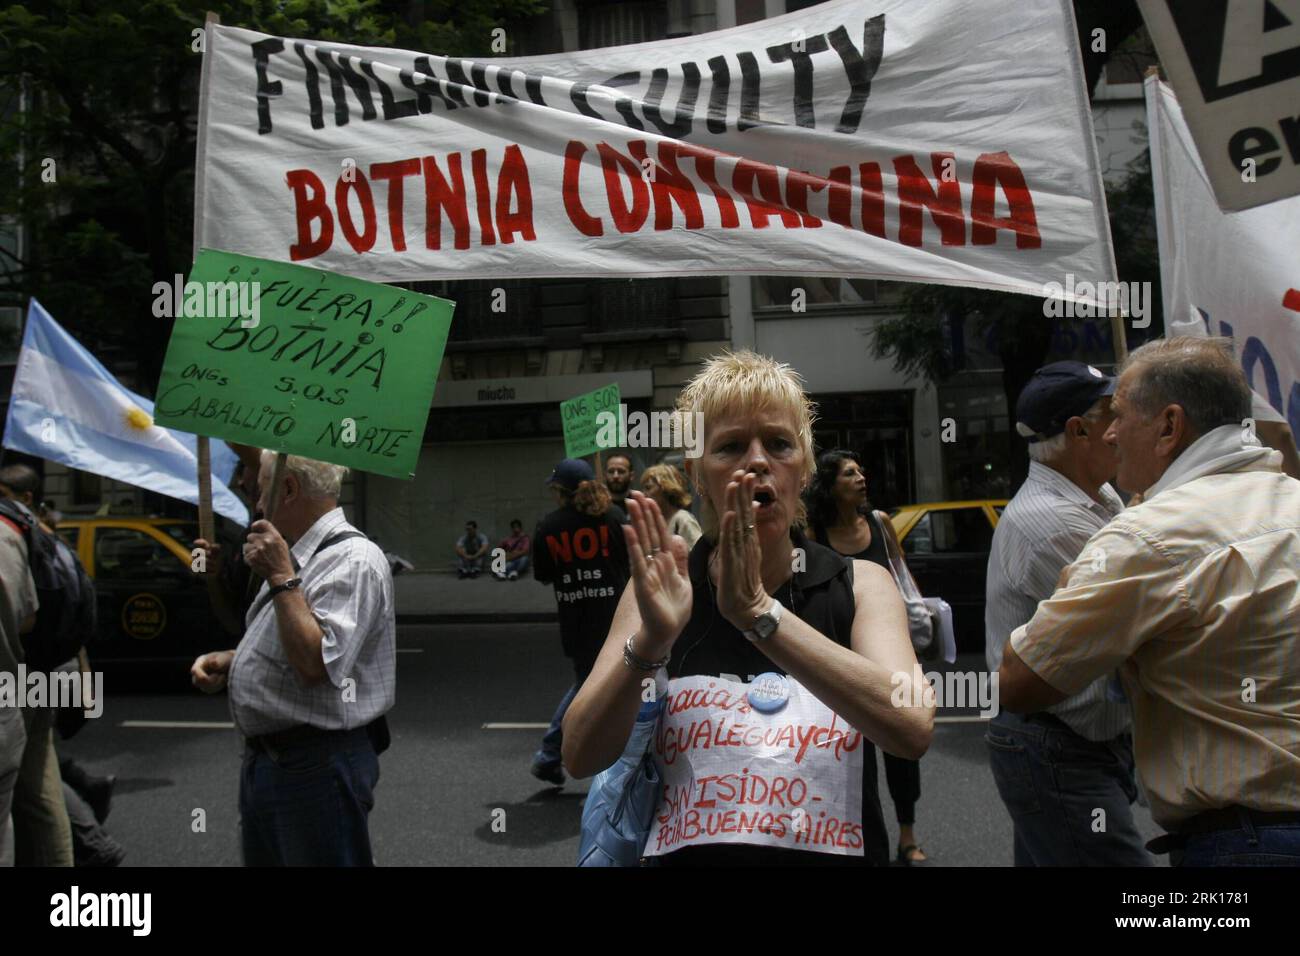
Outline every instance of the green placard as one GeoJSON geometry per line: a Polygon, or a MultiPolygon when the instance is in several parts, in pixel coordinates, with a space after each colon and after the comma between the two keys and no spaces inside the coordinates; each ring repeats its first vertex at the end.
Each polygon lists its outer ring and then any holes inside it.
{"type": "Polygon", "coordinates": [[[311,268],[211,250],[201,250],[184,288],[155,287],[155,313],[177,316],[157,391],[154,420],[163,426],[344,465],[354,469],[403,478],[413,477],[455,304],[450,301],[311,268]],[[170,302],[171,313],[159,313],[159,302],[170,302]]]}
{"type": "Polygon", "coordinates": [[[621,398],[619,384],[613,383],[588,393],[560,402],[567,458],[580,458],[593,454],[603,447],[597,443],[598,417],[605,410],[618,417],[621,398]]]}

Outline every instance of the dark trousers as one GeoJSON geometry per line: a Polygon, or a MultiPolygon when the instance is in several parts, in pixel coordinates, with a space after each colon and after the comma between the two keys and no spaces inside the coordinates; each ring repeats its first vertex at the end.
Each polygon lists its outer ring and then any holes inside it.
{"type": "Polygon", "coordinates": [[[1018,716],[1004,711],[989,722],[986,737],[994,780],[1014,825],[1014,861],[1016,866],[1150,866],[1154,864],[1134,823],[1131,806],[1137,796],[1131,740],[1128,735],[1101,742],[1089,741],[1049,715],[1018,716]]]}
{"type": "Polygon", "coordinates": [[[319,736],[279,749],[246,747],[242,765],[239,802],[243,857],[245,866],[374,866],[367,821],[374,804],[374,790],[379,778],[379,762],[365,728],[359,728],[344,735],[319,736]]]}
{"type": "Polygon", "coordinates": [[[915,821],[915,805],[921,794],[919,760],[911,760],[894,756],[888,753],[883,753],[888,792],[895,807],[898,824],[903,825],[913,825],[915,821]]]}
{"type": "Polygon", "coordinates": [[[1213,831],[1188,837],[1185,847],[1170,851],[1171,866],[1186,867],[1219,867],[1300,866],[1300,824],[1257,825],[1243,813],[1241,827],[1234,829],[1213,831]]]}
{"type": "Polygon", "coordinates": [[[595,655],[573,659],[575,681],[565,693],[553,715],[550,725],[542,739],[542,746],[534,756],[534,763],[543,766],[557,766],[561,764],[562,732],[562,723],[568,708],[593,668],[595,661],[595,655]]]}

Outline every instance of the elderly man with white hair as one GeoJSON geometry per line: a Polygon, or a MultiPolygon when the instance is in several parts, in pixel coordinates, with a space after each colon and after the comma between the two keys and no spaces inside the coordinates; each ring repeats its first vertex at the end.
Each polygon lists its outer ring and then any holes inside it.
{"type": "MultiPolygon", "coordinates": [[[[1115,450],[1103,439],[1114,415],[1110,406],[1116,382],[1091,365],[1064,360],[1039,369],[1019,396],[1016,409],[1017,430],[1029,443],[1030,464],[1027,479],[1006,508],[994,534],[987,572],[986,658],[990,672],[997,672],[1009,635],[1033,617],[1041,601],[1051,597],[1062,570],[1077,560],[1089,539],[1123,511],[1123,502],[1109,484],[1118,469],[1115,450]]],[[[1109,675],[1101,675],[1072,696],[1024,716],[1002,711],[989,724],[986,737],[994,779],[1013,824],[1013,857],[1016,866],[1152,865],[1130,808],[1137,796],[1129,705],[1108,691],[1109,675]]]]}
{"type": "Polygon", "coordinates": [[[1300,506],[1300,483],[1281,471],[1282,455],[1261,446],[1250,428],[1251,392],[1226,340],[1182,338],[1150,342],[1130,354],[1111,403],[1115,414],[1104,439],[1117,449],[1119,488],[1144,497],[1092,536],[1079,560],[1066,569],[1055,592],[1010,637],[999,668],[1002,707],[1027,714],[1057,704],[1117,668],[1132,707],[1136,766],[1155,821],[1169,832],[1148,845],[1153,852],[1168,852],[1174,865],[1300,865],[1300,506]]]}
{"type": "MultiPolygon", "coordinates": [[[[237,649],[210,653],[197,659],[191,671],[194,685],[211,694],[229,685],[232,717],[246,742],[240,785],[240,826],[245,865],[373,865],[367,822],[379,773],[377,754],[387,746],[386,714],[395,700],[395,616],[391,570],[381,549],[348,523],[337,501],[346,468],[289,455],[279,480],[280,496],[271,521],[254,522],[243,550],[248,565],[264,582],[246,617],[246,629],[237,649]]],[[[266,514],[272,493],[274,455],[263,452],[258,509],[266,514]]]]}

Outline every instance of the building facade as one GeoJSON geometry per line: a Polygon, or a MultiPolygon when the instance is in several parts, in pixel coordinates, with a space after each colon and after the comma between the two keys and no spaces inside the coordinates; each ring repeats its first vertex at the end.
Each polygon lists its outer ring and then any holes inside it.
{"type": "MultiPolygon", "coordinates": [[[[962,358],[959,372],[938,385],[905,377],[872,352],[872,328],[900,310],[898,285],[871,281],[790,276],[655,279],[448,281],[415,283],[413,289],[452,298],[458,304],[414,480],[408,482],[371,475],[353,475],[344,492],[353,519],[384,546],[409,558],[422,570],[449,570],[453,563],[453,544],[469,519],[497,542],[517,517],[529,528],[554,505],[544,482],[564,452],[559,401],[616,381],[630,410],[667,410],[703,360],[728,348],[751,348],[793,365],[821,410],[815,434],[819,448],[848,447],[862,455],[876,506],[969,497],[1003,497],[1009,493],[1007,456],[1009,424],[996,348],[987,331],[953,345],[962,358]]],[[[649,41],[729,27],[814,5],[800,0],[641,0],[622,2],[553,1],[549,13],[508,30],[511,55],[528,55],[649,41]]],[[[1141,90],[1127,77],[1104,81],[1094,112],[1107,177],[1120,177],[1145,144],[1141,90]]],[[[67,514],[94,509],[106,501],[121,511],[174,511],[179,505],[137,489],[49,465],[46,492],[67,514]]],[[[1107,319],[1058,328],[1050,359],[1069,356],[1107,365],[1113,356],[1107,319]]],[[[665,453],[641,448],[632,452],[638,471],[665,453]]]]}

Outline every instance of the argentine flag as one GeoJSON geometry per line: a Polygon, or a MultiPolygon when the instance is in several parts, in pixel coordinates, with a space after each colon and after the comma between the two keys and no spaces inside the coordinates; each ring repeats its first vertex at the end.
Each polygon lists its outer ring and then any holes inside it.
{"type": "MultiPolygon", "coordinates": [[[[153,403],[123,387],[98,360],[51,318],[35,299],[31,299],[2,442],[5,447],[196,504],[198,500],[196,435],[159,427],[153,423],[153,403]]],[[[245,526],[249,520],[248,510],[227,486],[238,460],[226,443],[210,439],[214,511],[245,526]]]]}

